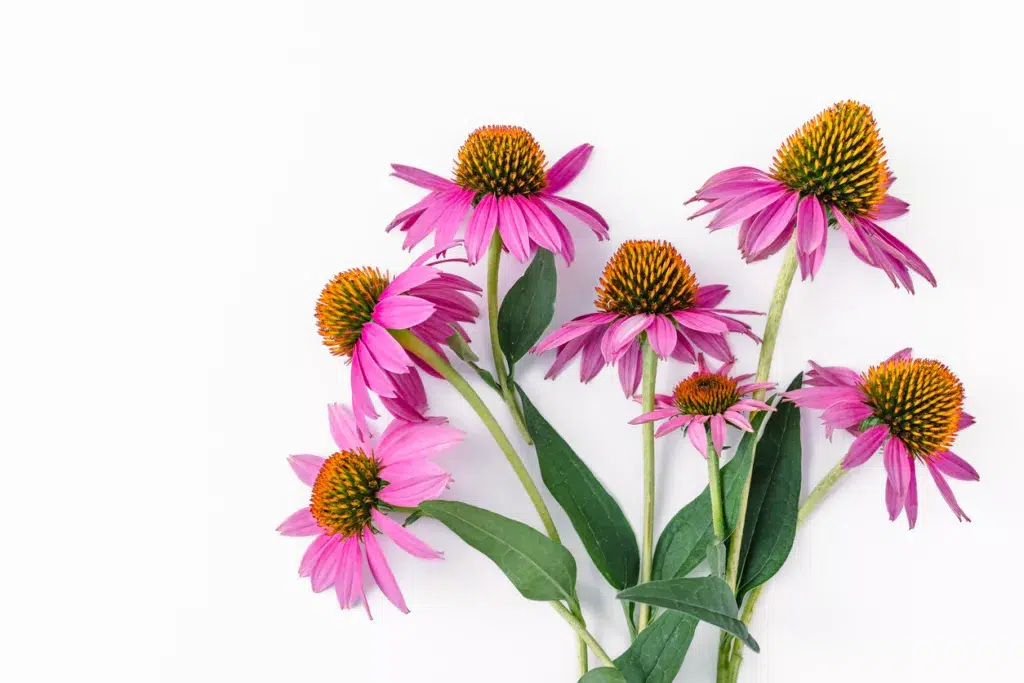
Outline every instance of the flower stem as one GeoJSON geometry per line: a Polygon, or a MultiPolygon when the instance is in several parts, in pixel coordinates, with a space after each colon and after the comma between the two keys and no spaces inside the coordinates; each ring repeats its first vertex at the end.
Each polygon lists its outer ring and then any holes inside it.
{"type": "MultiPolygon", "coordinates": [[[[801,526],[827,495],[839,480],[843,478],[849,470],[843,468],[841,459],[818,483],[800,507],[798,513],[797,529],[801,526]]],[[[741,614],[741,618],[744,623],[749,625],[763,589],[764,583],[750,591],[741,614]]],[[[742,648],[738,643],[733,652],[728,668],[730,676],[727,682],[732,683],[736,681],[742,661],[742,648]]]]}
{"type": "MultiPolygon", "coordinates": [[[[640,583],[651,582],[653,567],[653,520],[655,509],[655,470],[654,421],[642,424],[643,458],[643,530],[640,583]]],[[[642,345],[643,362],[642,375],[642,413],[654,411],[655,399],[655,389],[658,357],[648,340],[643,340],[642,345]]],[[[637,633],[641,632],[647,625],[650,619],[650,606],[646,604],[638,604],[637,633]]]]}
{"type": "Polygon", "coordinates": [[[487,260],[487,304],[490,340],[494,366],[503,399],[507,405],[518,429],[528,444],[532,446],[533,442],[527,428],[520,406],[512,392],[506,367],[506,361],[501,349],[498,328],[499,303],[498,298],[498,275],[503,243],[499,232],[495,230],[488,249],[487,260]]]}
{"type": "Polygon", "coordinates": [[[614,663],[594,637],[587,629],[586,627],[572,612],[559,602],[550,602],[551,605],[576,632],[581,640],[585,643],[603,665],[609,667],[615,667],[614,663]]]}
{"type": "Polygon", "coordinates": [[[709,425],[707,429],[707,454],[709,489],[712,513],[712,524],[716,543],[724,542],[726,533],[720,471],[719,456],[713,444],[709,425]]]}

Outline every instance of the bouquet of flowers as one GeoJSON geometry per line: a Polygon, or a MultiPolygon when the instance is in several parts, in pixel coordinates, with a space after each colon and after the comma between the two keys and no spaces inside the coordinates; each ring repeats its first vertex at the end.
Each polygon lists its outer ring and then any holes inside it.
{"type": "Polygon", "coordinates": [[[742,166],[715,173],[688,201],[701,203],[691,218],[709,216],[709,231],[737,227],[739,252],[748,264],[782,253],[778,278],[765,312],[727,307],[728,286],[707,283],[669,242],[630,238],[620,243],[597,281],[594,307],[549,333],[556,293],[556,255],[571,266],[578,223],[605,241],[610,226],[596,209],[563,194],[591,158],[592,145],[580,145],[549,166],[536,139],[519,126],[485,126],[471,133],[457,155],[452,179],[395,163],[393,175],[428,191],[422,200],[397,214],[386,230],[397,229],[409,251],[430,243],[406,270],[393,275],[370,266],[343,270],[325,286],[315,307],[318,330],[330,352],[345,359],[350,371],[350,400],[328,406],[328,427],[338,450],[325,456],[292,454],[288,463],[311,492],[308,502],[279,525],[280,534],[311,538],[298,567],[317,593],[332,589],[342,609],[367,605],[366,591],[377,588],[402,612],[409,611],[386,556],[395,547],[425,561],[442,557],[410,529],[414,523],[439,523],[494,562],[526,600],[546,601],[577,635],[580,682],[652,683],[675,678],[700,622],[720,631],[716,681],[736,682],[746,651],[760,649],[749,627],[763,587],[784,565],[800,526],[845,475],[880,452],[886,474],[884,497],[889,519],[918,523],[918,471],[925,470],[958,520],[970,520],[957,503],[948,480],[978,480],[977,470],[952,451],[958,432],[975,421],[964,409],[964,386],[947,366],[903,348],[868,368],[848,368],[824,358],[784,385],[772,380],[771,365],[787,297],[797,269],[804,280],[819,275],[829,243],[846,242],[857,258],[913,294],[916,276],[935,286],[936,279],[923,260],[882,225],[908,212],[909,205],[889,193],[894,180],[874,115],[866,105],[848,101],[833,105],[800,127],[779,147],[769,171],[742,166]],[[588,382],[608,366],[615,366],[625,399],[636,401],[644,493],[641,530],[637,536],[613,495],[539,411],[516,381],[516,365],[528,354],[555,353],[547,378],[556,378],[578,356],[580,381],[588,382]],[[433,457],[459,443],[464,434],[428,407],[428,383],[447,380],[477,414],[537,513],[531,524],[457,501],[458,489],[433,457]],[[577,590],[577,561],[563,543],[549,511],[549,499],[560,506],[621,608],[632,643],[624,653],[610,653],[590,634],[577,590]],[[655,439],[679,430],[707,463],[707,488],[677,513],[655,539],[655,439]],[[841,443],[846,454],[801,503],[801,431],[808,428],[799,408],[818,411],[827,437],[841,443]],[[495,392],[532,452],[520,454],[479,392],[495,392]],[[738,374],[730,340],[739,333],[761,346],[755,373],[738,374]],[[486,300],[489,363],[481,361],[464,326],[478,320],[480,295],[486,300]],[[668,394],[655,393],[656,376],[661,363],[682,363],[694,370],[668,394]],[[529,267],[500,301],[498,266],[506,254],[529,267]],[[445,269],[447,263],[487,264],[483,287],[445,269]],[[543,487],[531,478],[523,457],[537,457],[543,487]],[[763,331],[751,325],[765,315],[763,331]]]}

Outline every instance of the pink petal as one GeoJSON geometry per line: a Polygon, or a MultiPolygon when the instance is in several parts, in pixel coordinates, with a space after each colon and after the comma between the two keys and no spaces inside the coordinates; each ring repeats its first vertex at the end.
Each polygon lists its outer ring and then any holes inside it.
{"type": "Polygon", "coordinates": [[[902,442],[897,438],[891,438],[885,444],[883,460],[889,480],[892,484],[902,505],[909,483],[911,456],[902,442]]]}
{"type": "Polygon", "coordinates": [[[830,427],[834,429],[847,429],[857,427],[874,413],[872,409],[859,400],[851,401],[840,401],[832,404],[822,414],[822,420],[830,427]]]}
{"type": "Polygon", "coordinates": [[[691,443],[706,460],[707,457],[707,435],[706,430],[695,422],[687,428],[687,434],[691,443]]]}
{"type": "Polygon", "coordinates": [[[533,208],[543,214],[545,218],[554,228],[562,245],[561,255],[568,266],[573,262],[575,254],[574,242],[567,228],[561,220],[547,205],[544,201],[531,201],[533,208]]]}
{"type": "Polygon", "coordinates": [[[726,433],[726,424],[724,418],[720,415],[713,415],[710,420],[712,443],[717,453],[721,454],[723,446],[725,445],[726,433]]]}
{"type": "Polygon", "coordinates": [[[410,458],[428,458],[433,457],[453,447],[463,440],[464,434],[460,431],[444,425],[420,422],[407,425],[393,431],[381,440],[376,450],[377,455],[383,465],[392,465],[410,458]]]}
{"type": "Polygon", "coordinates": [[[760,214],[765,219],[759,224],[752,224],[747,240],[747,246],[744,251],[755,256],[767,249],[779,238],[791,223],[800,198],[798,193],[787,194],[784,199],[760,214]]]}
{"type": "Polygon", "coordinates": [[[535,354],[543,353],[553,348],[564,345],[576,338],[585,335],[593,329],[593,325],[575,325],[569,323],[564,325],[540,341],[531,351],[535,354]]]}
{"type": "Polygon", "coordinates": [[[509,197],[502,197],[497,200],[498,222],[498,229],[506,246],[511,254],[521,263],[526,261],[528,257],[529,230],[525,220],[514,201],[509,197]]]}
{"type": "Polygon", "coordinates": [[[735,198],[722,208],[708,226],[709,229],[724,228],[739,222],[769,206],[790,192],[789,188],[779,185],[768,185],[767,187],[751,191],[735,198]]]}
{"type": "Polygon", "coordinates": [[[722,334],[729,331],[729,326],[716,316],[703,312],[698,312],[690,310],[672,312],[671,316],[682,325],[690,329],[712,334],[722,334]]]}
{"type": "Polygon", "coordinates": [[[465,234],[465,247],[468,260],[471,265],[476,264],[484,257],[498,223],[497,201],[493,195],[488,194],[483,196],[475,208],[467,227],[465,234]]]}
{"type": "Polygon", "coordinates": [[[583,347],[580,368],[580,381],[585,383],[591,381],[600,371],[606,364],[601,349],[601,343],[603,336],[603,332],[600,328],[592,329],[591,334],[586,337],[583,347]]]}
{"type": "Polygon", "coordinates": [[[967,481],[976,481],[980,480],[980,476],[976,469],[964,460],[952,452],[946,451],[938,453],[932,458],[932,462],[937,469],[946,475],[955,479],[967,481]]]}
{"type": "Polygon", "coordinates": [[[394,218],[385,228],[386,232],[390,232],[395,227],[401,224],[406,224],[400,229],[405,230],[421,216],[434,202],[438,200],[440,193],[436,192],[432,192],[415,204],[409,207],[398,214],[394,218]]]}
{"type": "Polygon", "coordinates": [[[370,513],[374,523],[380,531],[386,535],[401,548],[413,556],[425,559],[438,559],[442,557],[442,553],[438,552],[400,525],[374,508],[370,513]]]}
{"type": "Polygon", "coordinates": [[[629,421],[629,424],[636,425],[671,417],[679,413],[678,409],[674,407],[667,407],[665,408],[660,408],[650,412],[645,413],[629,421]]]}
{"type": "Polygon", "coordinates": [[[633,342],[644,331],[653,324],[656,317],[644,314],[639,314],[623,318],[610,326],[604,338],[602,350],[605,354],[606,360],[611,361],[617,357],[622,349],[633,342]]]}
{"type": "Polygon", "coordinates": [[[723,301],[729,293],[729,288],[725,285],[718,284],[699,287],[696,291],[694,308],[713,308],[723,301]]]}
{"type": "Polygon", "coordinates": [[[936,485],[947,504],[960,521],[972,521],[964,512],[957,502],[952,490],[941,472],[932,461],[926,459],[925,462],[932,477],[936,485]]]}
{"type": "Polygon", "coordinates": [[[540,198],[549,205],[565,211],[585,224],[597,235],[599,240],[608,239],[609,228],[607,222],[597,211],[583,203],[551,194],[543,193],[540,198]]]}
{"type": "Polygon", "coordinates": [[[710,334],[691,329],[688,329],[685,334],[687,338],[691,341],[701,350],[717,360],[724,362],[732,361],[734,357],[724,336],[720,334],[710,334]]]}
{"type": "Polygon", "coordinates": [[[571,150],[557,161],[547,172],[548,183],[545,192],[550,193],[556,193],[563,189],[577,177],[586,164],[593,149],[592,145],[585,143],[571,150]]]}
{"type": "Polygon", "coordinates": [[[409,612],[397,583],[386,559],[370,529],[365,529],[362,535],[363,544],[365,548],[369,568],[374,580],[388,599],[393,604],[404,613],[409,612]]]}
{"type": "Polygon", "coordinates": [[[312,487],[325,459],[318,456],[306,454],[290,455],[288,459],[289,464],[296,475],[302,482],[311,487],[312,487]]]}
{"type": "Polygon", "coordinates": [[[969,414],[963,411],[958,421],[958,431],[965,429],[973,425],[976,421],[973,415],[969,414]]]}
{"type": "Polygon", "coordinates": [[[284,536],[309,536],[319,534],[322,530],[318,523],[313,517],[308,504],[294,513],[287,518],[275,529],[284,536]]]}
{"type": "Polygon", "coordinates": [[[889,427],[883,424],[874,426],[860,434],[853,443],[843,461],[843,468],[848,469],[861,465],[877,452],[884,441],[889,435],[889,427]]]}
{"type": "Polygon", "coordinates": [[[389,504],[402,507],[411,506],[416,506],[426,500],[435,498],[445,490],[451,481],[451,477],[445,473],[433,475],[418,479],[410,479],[384,487],[379,494],[379,499],[389,504]]]}
{"type": "Polygon", "coordinates": [[[540,199],[530,199],[523,197],[515,197],[517,204],[527,221],[531,237],[539,246],[557,254],[563,254],[561,235],[555,225],[548,219],[546,214],[539,207],[544,205],[540,199]]]}
{"type": "Polygon", "coordinates": [[[753,428],[747,418],[740,413],[733,410],[728,410],[723,414],[723,418],[738,428],[748,432],[752,432],[753,428]]]}
{"type": "Polygon", "coordinates": [[[341,551],[340,535],[332,535],[324,550],[314,564],[311,574],[311,584],[314,592],[319,593],[333,585],[337,574],[341,557],[341,551]]]}
{"type": "Polygon", "coordinates": [[[310,575],[320,556],[328,546],[328,543],[332,537],[331,535],[323,534],[312,541],[305,552],[300,562],[299,571],[300,577],[306,577],[310,575]]]}
{"type": "Polygon", "coordinates": [[[396,164],[392,164],[393,171],[392,175],[418,186],[430,190],[449,190],[456,189],[458,186],[446,179],[436,175],[411,166],[396,164]]]}
{"type": "Polygon", "coordinates": [[[830,387],[811,387],[798,389],[782,393],[785,398],[801,407],[813,409],[825,409],[839,402],[858,401],[863,402],[866,398],[861,390],[853,387],[830,387]]]}
{"type": "Polygon", "coordinates": [[[367,349],[365,340],[360,340],[356,345],[354,351],[354,357],[358,359],[367,385],[371,391],[383,397],[394,398],[396,394],[394,386],[391,382],[388,374],[379,365],[367,349]]]}
{"type": "Polygon", "coordinates": [[[373,312],[373,320],[388,329],[407,329],[425,321],[433,314],[436,308],[434,304],[414,296],[406,295],[399,295],[380,299],[373,312]]]}
{"type": "Polygon", "coordinates": [[[587,335],[582,335],[573,339],[559,348],[557,352],[555,360],[545,375],[545,379],[550,378],[557,377],[567,364],[578,355],[587,342],[587,335]]]}
{"type": "Polygon", "coordinates": [[[342,541],[342,547],[339,562],[338,573],[335,580],[335,591],[340,606],[345,610],[358,605],[363,594],[362,587],[362,554],[358,540],[358,536],[353,536],[342,541]]]}
{"type": "Polygon", "coordinates": [[[361,420],[366,417],[376,419],[378,415],[369,396],[364,375],[360,363],[358,355],[353,355],[350,371],[350,387],[352,395],[352,402],[353,412],[357,421],[361,420]]]}
{"type": "Polygon", "coordinates": [[[873,210],[873,216],[879,220],[889,220],[901,216],[909,211],[909,204],[902,200],[887,194],[879,205],[873,210]]]}
{"type": "Polygon", "coordinates": [[[384,370],[391,373],[404,374],[413,363],[404,349],[385,329],[376,323],[372,321],[364,325],[360,339],[378,365],[384,370]]]}
{"type": "Polygon", "coordinates": [[[814,254],[824,242],[826,238],[826,221],[823,207],[816,197],[811,195],[802,199],[797,209],[797,243],[798,255],[802,257],[800,262],[802,277],[812,277],[816,274],[815,263],[820,267],[820,263],[812,258],[814,254]]]}
{"type": "Polygon", "coordinates": [[[618,372],[620,383],[627,398],[633,396],[636,392],[639,386],[642,375],[642,364],[640,344],[635,341],[628,345],[626,351],[618,361],[618,372]]]}
{"type": "Polygon", "coordinates": [[[905,508],[910,529],[914,528],[916,524],[918,512],[918,490],[917,485],[915,460],[910,460],[910,474],[908,486],[908,490],[905,502],[905,508]]]}
{"type": "Polygon", "coordinates": [[[692,415],[678,414],[676,416],[667,420],[659,427],[655,433],[655,437],[659,438],[691,423],[693,419],[692,415]]]}

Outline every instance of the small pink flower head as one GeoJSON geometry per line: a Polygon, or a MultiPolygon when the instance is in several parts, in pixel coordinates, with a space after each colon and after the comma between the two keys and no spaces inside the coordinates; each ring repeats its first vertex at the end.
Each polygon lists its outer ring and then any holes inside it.
{"type": "Polygon", "coordinates": [[[460,323],[473,323],[479,312],[478,307],[464,292],[479,294],[481,288],[464,278],[443,271],[426,262],[443,250],[437,249],[422,255],[408,270],[393,278],[375,268],[355,268],[340,273],[326,285],[317,302],[315,315],[321,337],[332,354],[347,357],[351,365],[351,384],[353,407],[357,420],[379,417],[370,398],[370,392],[377,394],[385,407],[395,417],[408,421],[422,421],[427,407],[426,395],[416,365],[432,375],[437,374],[417,358],[410,357],[387,330],[408,330],[443,356],[442,347],[455,331],[469,339],[460,323]]]}
{"type": "Polygon", "coordinates": [[[946,366],[934,360],[912,358],[911,349],[904,349],[863,374],[841,367],[823,367],[813,363],[804,387],[784,394],[785,398],[802,407],[823,410],[822,418],[829,438],[835,429],[847,430],[857,436],[844,459],[843,467],[848,469],[861,465],[882,448],[887,475],[886,502],[890,519],[895,520],[905,508],[910,528],[916,525],[918,508],[916,462],[926,467],[946,502],[960,520],[970,520],[957,503],[946,478],[977,481],[980,477],[974,468],[950,450],[958,432],[974,423],[974,417],[963,411],[964,391],[961,382],[946,366]]]}
{"type": "Polygon", "coordinates": [[[617,365],[621,385],[627,397],[632,397],[638,388],[642,372],[641,344],[645,338],[660,358],[672,357],[686,363],[696,364],[698,350],[723,362],[732,361],[733,354],[726,339],[727,333],[738,332],[760,342],[748,325],[730,316],[758,312],[717,308],[729,292],[725,285],[699,286],[687,263],[669,242],[649,240],[630,240],[623,243],[608,262],[597,288],[596,306],[600,311],[575,318],[538,343],[532,352],[539,353],[558,348],[556,358],[546,377],[556,377],[569,361],[582,353],[580,380],[588,383],[605,365],[617,365]]]}
{"type": "Polygon", "coordinates": [[[795,245],[803,279],[817,275],[824,259],[830,226],[843,231],[855,255],[867,265],[884,270],[894,285],[915,292],[909,271],[914,271],[935,287],[935,277],[918,255],[878,224],[908,212],[909,204],[887,193],[895,179],[888,167],[885,148],[871,110],[863,104],[847,101],[831,106],[794,133],[778,151],[770,174],[751,167],[735,167],[713,175],[688,202],[704,200],[707,204],[690,218],[712,213],[716,214],[707,227],[712,231],[739,224],[739,248],[747,263],[765,259],[783,248],[796,235],[795,245]]]}
{"type": "Polygon", "coordinates": [[[608,225],[598,212],[585,204],[558,195],[583,169],[594,147],[588,144],[577,146],[548,169],[543,151],[530,133],[521,127],[492,125],[480,128],[472,132],[459,152],[452,181],[416,168],[394,164],[393,175],[431,192],[424,199],[398,214],[387,227],[389,231],[398,226],[406,235],[403,248],[411,249],[433,231],[436,244],[444,244],[453,240],[467,215],[465,238],[468,260],[473,265],[482,258],[497,228],[506,249],[520,262],[524,262],[540,247],[562,255],[567,264],[574,259],[574,244],[571,235],[553,209],[565,212],[589,226],[601,241],[608,238],[608,225]]]}
{"type": "Polygon", "coordinates": [[[726,422],[748,433],[753,429],[746,414],[755,411],[771,411],[775,409],[763,402],[749,397],[754,391],[774,389],[775,384],[770,382],[750,382],[751,373],[730,378],[729,374],[734,364],[730,362],[722,364],[715,372],[706,365],[703,354],[699,354],[697,371],[676,385],[672,395],[656,394],[654,411],[643,414],[632,420],[629,424],[639,424],[666,419],[654,435],[660,437],[680,428],[685,428],[691,442],[703,457],[707,458],[705,425],[709,426],[714,448],[720,454],[725,444],[726,422]]]}
{"type": "Polygon", "coordinates": [[[363,578],[364,563],[368,565],[372,579],[392,603],[403,612],[408,612],[403,596],[378,541],[378,535],[386,536],[411,555],[426,559],[439,559],[441,555],[389,517],[392,506],[413,507],[438,496],[450,483],[451,477],[429,459],[459,443],[464,436],[461,432],[446,426],[444,418],[432,418],[425,422],[411,423],[394,420],[378,439],[369,436],[346,407],[334,403],[328,407],[330,430],[339,451],[326,458],[310,455],[293,455],[288,460],[297,477],[312,489],[311,502],[288,517],[277,529],[282,535],[314,537],[300,563],[299,576],[310,577],[313,590],[318,593],[333,586],[340,606],[346,609],[363,602],[368,615],[363,578]]]}

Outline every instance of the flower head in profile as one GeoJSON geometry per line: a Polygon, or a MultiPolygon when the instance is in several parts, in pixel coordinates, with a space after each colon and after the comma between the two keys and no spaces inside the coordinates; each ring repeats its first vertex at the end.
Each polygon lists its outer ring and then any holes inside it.
{"type": "Polygon", "coordinates": [[[729,316],[737,314],[757,314],[753,311],[717,309],[729,291],[724,285],[700,286],[687,263],[672,245],[664,241],[631,240],[623,243],[608,262],[597,288],[596,312],[575,318],[538,343],[532,352],[539,353],[558,348],[556,359],[545,377],[554,378],[576,355],[582,355],[580,381],[589,382],[606,365],[617,365],[622,388],[627,396],[635,395],[642,373],[641,342],[645,337],[660,358],[672,357],[683,362],[696,363],[700,351],[725,363],[734,359],[725,335],[736,331],[760,342],[747,324],[729,316]]]}
{"type": "Polygon", "coordinates": [[[326,458],[310,455],[293,455],[288,460],[297,477],[312,489],[310,503],[289,516],[277,529],[282,535],[314,537],[301,560],[299,571],[300,577],[309,577],[314,591],[321,592],[333,586],[340,606],[346,609],[362,603],[370,616],[363,580],[364,565],[368,565],[372,579],[392,603],[403,612],[409,612],[377,537],[385,536],[412,556],[436,560],[442,556],[388,515],[394,506],[413,507],[440,494],[451,481],[450,476],[429,459],[462,441],[462,433],[445,425],[440,417],[417,423],[394,420],[378,439],[367,436],[347,408],[334,403],[328,407],[330,430],[339,451],[326,458]]]}
{"type": "Polygon", "coordinates": [[[863,262],[884,271],[895,286],[914,292],[910,271],[914,271],[934,286],[937,282],[929,268],[917,254],[878,224],[906,213],[909,205],[887,193],[895,179],[888,166],[886,151],[873,114],[868,106],[850,101],[837,103],[803,125],[779,148],[769,173],[750,167],[729,168],[712,176],[689,201],[703,201],[708,203],[692,216],[715,214],[708,227],[713,231],[739,224],[739,248],[747,263],[762,260],[782,249],[796,233],[795,246],[803,279],[817,275],[825,255],[830,226],[844,232],[855,255],[863,262]]]}
{"type": "Polygon", "coordinates": [[[754,375],[748,374],[730,377],[734,362],[723,363],[717,370],[712,371],[705,362],[703,354],[698,354],[698,369],[688,377],[677,384],[672,394],[655,394],[655,410],[641,415],[631,421],[633,425],[662,420],[666,420],[654,434],[658,438],[681,428],[686,430],[692,444],[706,459],[707,455],[706,446],[705,425],[709,425],[714,449],[720,454],[725,443],[726,427],[727,423],[747,432],[754,431],[746,414],[755,411],[771,411],[775,409],[763,402],[749,397],[755,391],[773,389],[776,384],[769,382],[748,382],[754,375]]]}
{"type": "Polygon", "coordinates": [[[398,214],[386,229],[398,228],[406,233],[403,247],[410,249],[434,232],[436,244],[444,244],[453,240],[468,213],[469,219],[464,230],[468,260],[473,265],[482,258],[497,228],[506,249],[520,262],[524,262],[540,247],[562,255],[567,264],[574,259],[574,243],[569,231],[552,209],[563,211],[586,224],[602,240],[608,238],[608,225],[601,215],[585,204],[558,195],[583,169],[594,147],[588,144],[577,146],[548,169],[544,153],[529,131],[515,126],[492,125],[482,127],[472,132],[458,153],[452,181],[413,167],[394,164],[393,175],[430,191],[424,199],[398,214]]]}
{"type": "Polygon", "coordinates": [[[468,338],[460,324],[475,321],[480,310],[464,292],[479,293],[480,287],[462,277],[442,271],[426,262],[441,250],[434,250],[425,254],[404,272],[393,278],[375,268],[355,268],[339,273],[324,288],[317,302],[315,317],[324,343],[334,355],[347,357],[351,365],[351,385],[353,409],[358,420],[379,417],[370,398],[370,392],[377,394],[385,407],[392,415],[407,421],[423,421],[427,404],[426,395],[416,365],[433,375],[434,371],[404,350],[387,330],[409,330],[443,356],[442,345],[456,331],[468,338]]]}
{"type": "Polygon", "coordinates": [[[970,521],[958,504],[945,477],[975,481],[980,477],[974,468],[950,450],[959,431],[974,423],[974,417],[963,411],[964,391],[961,382],[946,366],[934,360],[912,358],[911,349],[904,349],[862,374],[844,367],[823,367],[813,363],[804,388],[787,392],[784,397],[802,407],[823,410],[822,418],[829,438],[835,429],[848,430],[857,435],[843,461],[846,470],[861,465],[882,448],[887,477],[886,502],[890,519],[895,520],[905,509],[911,529],[916,525],[918,509],[916,471],[918,462],[925,466],[946,502],[959,519],[970,521]]]}

